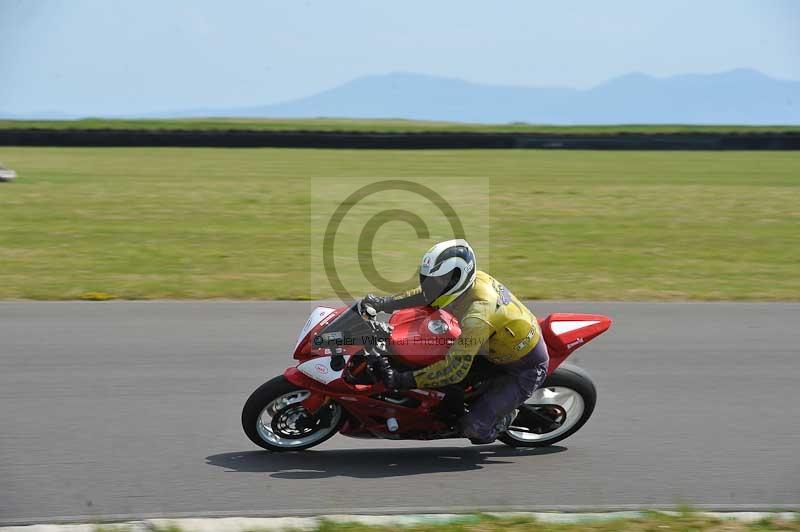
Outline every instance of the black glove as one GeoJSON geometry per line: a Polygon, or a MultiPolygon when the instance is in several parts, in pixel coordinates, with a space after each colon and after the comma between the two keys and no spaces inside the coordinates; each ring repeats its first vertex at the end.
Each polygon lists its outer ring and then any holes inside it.
{"type": "Polygon", "coordinates": [[[416,380],[412,371],[399,371],[393,368],[385,357],[378,357],[373,365],[373,370],[382,381],[388,389],[395,390],[407,390],[417,388],[416,380]]]}
{"type": "Polygon", "coordinates": [[[378,312],[384,311],[387,303],[391,298],[387,296],[383,297],[377,296],[373,294],[367,294],[360,302],[359,306],[363,314],[364,311],[364,307],[367,306],[374,308],[378,312]]]}
{"type": "Polygon", "coordinates": [[[417,386],[413,371],[398,371],[392,368],[390,368],[383,372],[382,379],[387,388],[393,390],[409,390],[417,387],[417,386]]]}

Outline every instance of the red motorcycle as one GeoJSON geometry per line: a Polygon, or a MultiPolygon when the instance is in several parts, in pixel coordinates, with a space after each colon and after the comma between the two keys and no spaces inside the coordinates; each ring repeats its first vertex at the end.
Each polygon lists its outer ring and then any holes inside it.
{"type": "MultiPolygon", "coordinates": [[[[467,377],[459,384],[437,389],[398,391],[388,390],[377,376],[387,364],[402,370],[418,368],[439,361],[460,335],[458,320],[447,311],[420,307],[396,311],[387,322],[378,320],[373,309],[361,309],[356,304],[339,308],[316,307],[299,335],[293,356],[299,363],[256,389],[245,403],[242,414],[243,430],[255,444],[272,451],[304,450],[317,445],[338,433],[351,437],[425,440],[458,437],[457,420],[486,389],[494,373],[502,371],[502,366],[490,364],[481,356],[477,357],[467,377]]],[[[549,374],[543,386],[519,408],[518,415],[499,439],[506,444],[517,447],[535,447],[551,445],[572,435],[587,422],[596,404],[596,389],[589,375],[578,367],[560,365],[572,352],[608,329],[613,321],[603,315],[555,313],[539,322],[550,356],[549,374]]]]}

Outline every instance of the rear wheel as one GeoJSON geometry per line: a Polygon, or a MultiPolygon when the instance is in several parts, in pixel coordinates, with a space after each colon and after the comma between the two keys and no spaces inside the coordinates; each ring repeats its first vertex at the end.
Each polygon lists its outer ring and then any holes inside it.
{"type": "Polygon", "coordinates": [[[502,442],[515,447],[538,447],[549,446],[570,436],[582,427],[592,414],[596,403],[596,389],[587,372],[575,366],[565,365],[559,367],[546,379],[544,384],[520,408],[520,412],[507,431],[498,437],[502,442]]]}
{"type": "Polygon", "coordinates": [[[342,407],[336,403],[325,405],[317,413],[311,413],[303,407],[302,402],[311,394],[308,390],[297,387],[282,376],[278,376],[262,385],[251,394],[244,406],[242,413],[242,425],[245,433],[252,442],[261,447],[273,451],[304,450],[319,444],[336,434],[343,419],[342,407]]]}

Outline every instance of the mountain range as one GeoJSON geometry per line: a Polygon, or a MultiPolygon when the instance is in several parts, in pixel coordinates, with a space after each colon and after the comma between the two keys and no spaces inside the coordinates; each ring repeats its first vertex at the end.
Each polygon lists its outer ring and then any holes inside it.
{"type": "Polygon", "coordinates": [[[178,110],[166,113],[150,114],[146,118],[188,117],[343,118],[393,118],[483,123],[586,124],[800,124],[800,81],[777,80],[752,69],[738,69],[714,74],[690,74],[661,78],[635,73],[616,78],[589,89],[527,87],[481,84],[455,79],[403,72],[361,77],[334,88],[303,98],[276,104],[241,108],[178,110]]]}

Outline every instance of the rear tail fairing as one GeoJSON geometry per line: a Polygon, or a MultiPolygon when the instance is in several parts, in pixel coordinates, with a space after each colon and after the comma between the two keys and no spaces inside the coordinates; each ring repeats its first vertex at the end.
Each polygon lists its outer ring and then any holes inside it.
{"type": "Polygon", "coordinates": [[[549,373],[553,372],[572,352],[609,329],[612,323],[612,319],[604,315],[564,313],[554,313],[539,322],[543,337],[547,345],[550,358],[549,373]]]}

